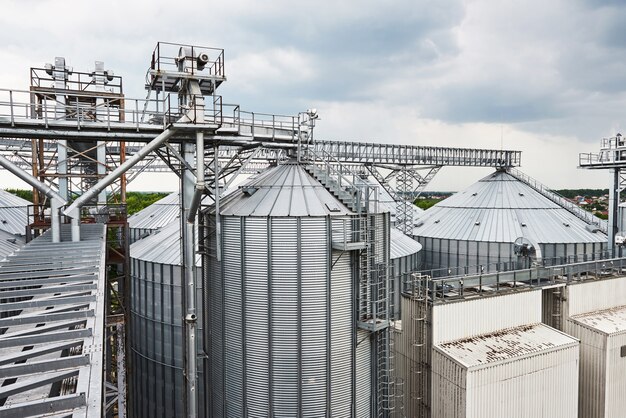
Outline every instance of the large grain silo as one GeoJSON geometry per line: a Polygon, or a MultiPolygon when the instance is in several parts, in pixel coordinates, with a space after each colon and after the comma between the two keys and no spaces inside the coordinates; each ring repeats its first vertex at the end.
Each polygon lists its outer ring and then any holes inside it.
{"type": "Polygon", "coordinates": [[[496,171],[464,190],[453,195],[427,210],[416,220],[415,237],[423,246],[425,269],[442,269],[441,275],[462,273],[473,273],[482,266],[483,271],[489,271],[516,268],[518,259],[514,252],[514,242],[521,237],[538,246],[545,263],[557,264],[569,261],[599,258],[607,247],[607,236],[563,207],[505,171],[496,171]],[[469,271],[455,270],[455,267],[475,266],[469,271]]]}
{"type": "MultiPolygon", "coordinates": [[[[296,163],[285,163],[260,175],[220,202],[220,217],[216,219],[214,212],[208,214],[205,221],[207,238],[207,281],[208,305],[206,335],[211,411],[213,417],[293,417],[298,416],[369,417],[374,403],[373,379],[377,379],[375,360],[371,355],[376,350],[372,333],[357,326],[358,263],[356,253],[360,243],[352,243],[353,229],[359,218],[309,173],[310,169],[296,163]],[[221,260],[217,259],[216,240],[220,237],[221,260]]],[[[378,213],[371,216],[373,228],[368,236],[372,238],[372,267],[377,269],[389,261],[389,215],[378,213]]]]}
{"type": "Polygon", "coordinates": [[[24,238],[17,236],[2,230],[0,230],[0,261],[5,259],[9,255],[15,252],[24,245],[24,238]]]}
{"type": "Polygon", "coordinates": [[[132,243],[151,234],[176,220],[179,216],[180,212],[180,197],[178,192],[175,192],[157,201],[138,212],[128,218],[128,223],[130,231],[130,242],[132,243]]]}
{"type": "MultiPolygon", "coordinates": [[[[182,285],[180,251],[180,222],[174,221],[157,232],[138,241],[130,246],[131,259],[130,330],[130,350],[131,370],[129,378],[129,397],[131,405],[131,417],[176,417],[184,415],[183,332],[181,294],[182,285]]],[[[199,383],[199,394],[205,394],[202,374],[199,383]]],[[[201,283],[199,283],[198,298],[198,306],[202,306],[201,283]]],[[[198,399],[200,403],[204,402],[205,397],[201,395],[198,399]]]]}
{"type": "Polygon", "coordinates": [[[393,270],[392,290],[393,292],[393,317],[398,319],[401,307],[401,294],[403,290],[403,285],[408,279],[408,274],[419,270],[422,264],[421,253],[422,245],[418,242],[407,236],[395,228],[391,228],[390,257],[393,270]]]}
{"type": "Polygon", "coordinates": [[[31,203],[13,194],[3,190],[0,190],[0,230],[6,231],[13,235],[17,235],[22,236],[26,235],[26,227],[28,224],[28,215],[27,206],[31,205],[31,203]]]}

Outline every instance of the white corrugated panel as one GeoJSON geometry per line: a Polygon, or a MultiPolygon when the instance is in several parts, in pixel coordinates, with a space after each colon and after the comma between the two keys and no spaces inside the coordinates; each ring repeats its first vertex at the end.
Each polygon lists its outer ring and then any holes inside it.
{"type": "Polygon", "coordinates": [[[579,356],[578,341],[543,324],[533,324],[475,338],[438,345],[433,351],[432,370],[433,394],[432,404],[433,418],[447,418],[462,417],[466,418],[517,417],[569,418],[578,416],[578,368],[579,356]]]}
{"type": "Polygon", "coordinates": [[[592,418],[609,417],[621,417],[626,409],[626,362],[621,352],[621,348],[626,345],[626,306],[623,306],[577,315],[568,319],[565,324],[565,331],[581,340],[580,403],[580,416],[592,418]]]}
{"type": "Polygon", "coordinates": [[[613,307],[626,305],[626,279],[620,278],[599,280],[597,281],[585,281],[568,286],[568,303],[569,315],[572,316],[613,307]]]}
{"type": "Polygon", "coordinates": [[[537,290],[530,290],[504,294],[476,299],[470,299],[442,304],[438,304],[433,307],[433,324],[432,336],[434,344],[461,339],[523,325],[541,322],[541,289],[537,290]]]}

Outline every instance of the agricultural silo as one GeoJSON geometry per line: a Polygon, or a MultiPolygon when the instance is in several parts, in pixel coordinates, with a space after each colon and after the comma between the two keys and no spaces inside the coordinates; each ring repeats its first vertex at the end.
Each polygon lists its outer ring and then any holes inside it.
{"type": "Polygon", "coordinates": [[[138,240],[151,234],[178,219],[180,212],[180,198],[178,192],[175,192],[157,201],[129,217],[128,222],[130,233],[130,244],[138,240]]]}
{"type": "MultiPolygon", "coordinates": [[[[359,272],[356,255],[359,245],[352,240],[360,219],[309,173],[312,168],[288,162],[263,173],[221,201],[219,219],[210,211],[206,217],[207,238],[206,285],[208,301],[206,343],[212,417],[291,417],[298,416],[369,417],[373,400],[373,346],[370,332],[357,327],[357,308],[355,298],[359,272]],[[221,261],[216,258],[216,237],[220,237],[221,261]]],[[[376,213],[371,216],[374,226],[369,235],[374,253],[372,263],[381,267],[389,256],[389,213],[376,213]]]]}
{"type": "Polygon", "coordinates": [[[26,236],[26,227],[29,223],[28,216],[28,211],[27,207],[32,204],[26,200],[4,190],[0,190],[0,230],[6,231],[13,235],[26,236]]]}
{"type": "MultiPolygon", "coordinates": [[[[160,230],[130,245],[131,263],[130,330],[129,334],[131,367],[128,380],[131,409],[131,417],[176,417],[184,415],[184,404],[183,333],[181,293],[182,289],[181,264],[180,256],[181,248],[180,222],[174,221],[160,230]]],[[[199,403],[204,402],[204,380],[201,373],[199,381],[199,403]]],[[[197,306],[202,306],[201,283],[199,283],[197,306]]],[[[198,328],[202,328],[201,321],[198,328]]]]}
{"type": "Polygon", "coordinates": [[[507,172],[498,170],[462,191],[457,193],[426,210],[417,220],[413,235],[423,246],[425,269],[441,269],[440,275],[477,273],[482,265],[483,271],[505,270],[520,267],[514,248],[514,242],[521,237],[538,246],[544,263],[549,264],[588,260],[601,257],[607,246],[607,237],[566,209],[507,172]],[[474,268],[464,270],[467,265],[474,268]]]}
{"type": "Polygon", "coordinates": [[[24,245],[24,240],[23,238],[2,230],[0,230],[0,261],[5,259],[9,255],[15,252],[24,245]]]}
{"type": "Polygon", "coordinates": [[[417,271],[421,268],[421,253],[422,245],[395,228],[391,228],[390,233],[390,254],[393,276],[392,284],[393,300],[393,317],[398,319],[401,307],[401,294],[404,282],[408,280],[408,274],[412,272],[417,271]]]}

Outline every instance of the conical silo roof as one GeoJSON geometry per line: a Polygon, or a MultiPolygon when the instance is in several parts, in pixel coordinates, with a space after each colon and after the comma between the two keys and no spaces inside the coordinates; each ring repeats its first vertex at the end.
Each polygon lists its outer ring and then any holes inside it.
{"type": "Polygon", "coordinates": [[[5,231],[0,230],[0,261],[5,259],[9,255],[13,253],[19,249],[25,244],[24,239],[20,237],[16,237],[15,235],[5,231]]]}
{"type": "Polygon", "coordinates": [[[138,212],[128,218],[128,224],[131,229],[156,230],[161,228],[171,223],[179,217],[180,210],[179,201],[179,192],[174,192],[150,205],[138,212]]]}
{"type": "MultiPolygon", "coordinates": [[[[131,258],[154,263],[174,265],[181,265],[181,242],[180,221],[172,222],[155,233],[144,238],[130,245],[130,252],[131,258]]],[[[197,267],[201,264],[201,256],[197,253],[196,260],[197,267]]]]}
{"type": "Polygon", "coordinates": [[[225,197],[220,204],[220,213],[224,216],[269,216],[273,217],[288,216],[319,216],[352,214],[352,212],[332,194],[318,181],[309,174],[303,165],[295,162],[286,162],[265,172],[240,186],[238,190],[225,197]]]}
{"type": "Polygon", "coordinates": [[[27,206],[32,205],[32,203],[4,190],[0,190],[0,229],[14,235],[25,235],[25,228],[28,223],[27,206]]]}
{"type": "Polygon", "coordinates": [[[514,242],[516,238],[524,236],[538,243],[579,243],[606,242],[607,238],[605,234],[590,232],[587,228],[587,223],[541,194],[525,183],[503,171],[498,171],[469,186],[466,190],[457,193],[426,210],[416,221],[415,236],[456,240],[490,242],[514,242]]]}
{"type": "Polygon", "coordinates": [[[395,259],[405,257],[414,254],[418,253],[422,249],[422,245],[420,243],[409,237],[397,229],[395,228],[391,228],[390,241],[390,258],[395,259]]]}

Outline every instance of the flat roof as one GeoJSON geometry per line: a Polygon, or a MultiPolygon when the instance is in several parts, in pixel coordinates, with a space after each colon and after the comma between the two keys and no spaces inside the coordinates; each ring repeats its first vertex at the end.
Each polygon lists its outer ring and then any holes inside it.
{"type": "Polygon", "coordinates": [[[615,307],[572,316],[571,320],[580,324],[598,331],[607,335],[611,335],[626,332],[626,306],[615,307]]]}
{"type": "Polygon", "coordinates": [[[511,360],[546,351],[577,345],[578,340],[548,326],[540,323],[505,329],[490,333],[468,338],[436,344],[435,348],[466,368],[471,368],[511,360]]]}

